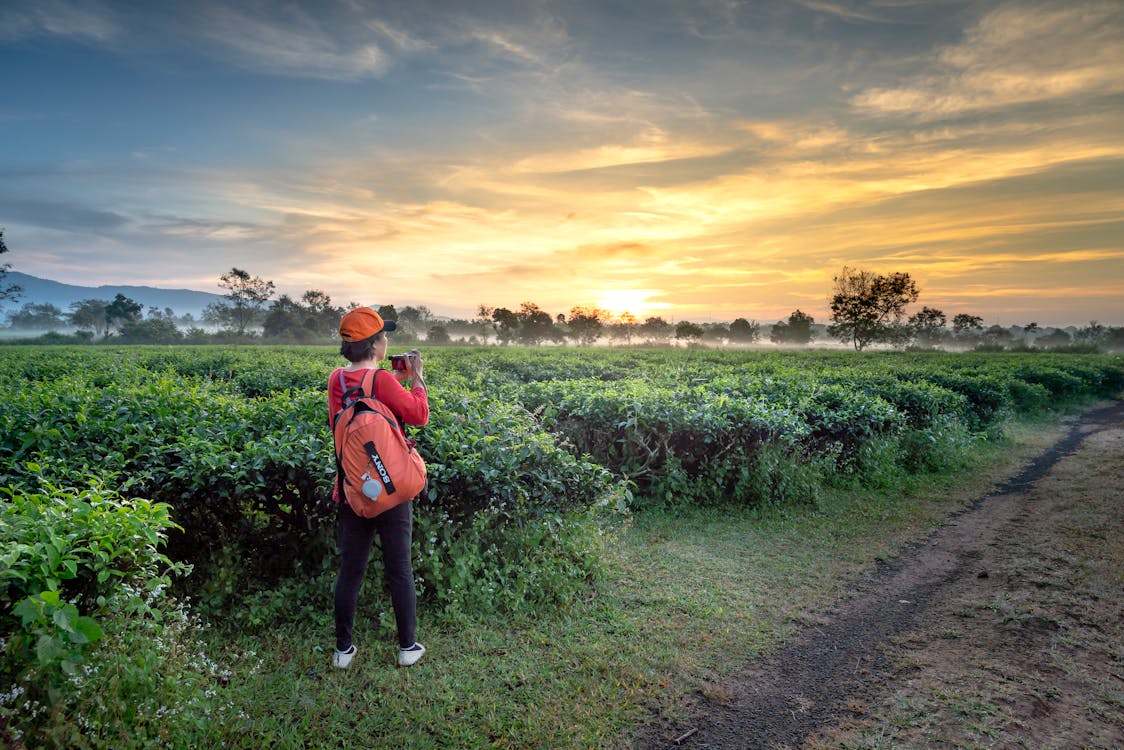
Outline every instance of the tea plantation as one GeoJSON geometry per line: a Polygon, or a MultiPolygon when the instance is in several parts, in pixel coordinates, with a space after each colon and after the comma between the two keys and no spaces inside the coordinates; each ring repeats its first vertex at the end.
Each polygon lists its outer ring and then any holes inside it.
{"type": "MultiPolygon", "coordinates": [[[[317,746],[317,741],[246,728],[249,708],[224,693],[232,674],[209,655],[200,633],[266,634],[279,628],[328,635],[334,555],[333,463],[325,394],[328,373],[342,362],[330,348],[200,347],[10,347],[0,349],[0,742],[10,747],[177,747],[242,737],[248,745],[317,746]]],[[[415,574],[423,618],[448,625],[479,617],[530,618],[596,595],[599,582],[614,574],[604,546],[631,517],[685,507],[814,506],[831,488],[889,486],[905,477],[955,469],[972,448],[998,439],[1011,418],[1048,413],[1124,390],[1124,359],[1100,355],[518,349],[436,348],[425,352],[432,422],[411,432],[430,469],[430,484],[415,508],[415,574]]],[[[379,572],[373,562],[364,599],[378,599],[379,572]]]]}

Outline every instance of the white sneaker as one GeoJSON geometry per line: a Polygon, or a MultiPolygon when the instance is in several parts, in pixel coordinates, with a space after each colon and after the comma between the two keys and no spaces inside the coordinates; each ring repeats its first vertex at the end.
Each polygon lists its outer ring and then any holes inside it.
{"type": "Polygon", "coordinates": [[[411,647],[400,649],[398,657],[398,666],[411,666],[421,659],[425,652],[425,648],[419,643],[415,642],[411,647]]]}
{"type": "Polygon", "coordinates": [[[348,650],[342,652],[338,650],[334,651],[332,662],[334,668],[346,669],[349,665],[356,654],[357,650],[353,644],[348,650]]]}

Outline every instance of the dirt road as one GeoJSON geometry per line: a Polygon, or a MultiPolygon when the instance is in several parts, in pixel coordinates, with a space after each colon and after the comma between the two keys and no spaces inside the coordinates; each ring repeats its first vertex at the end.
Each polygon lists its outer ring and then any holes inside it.
{"type": "Polygon", "coordinates": [[[752,664],[716,691],[721,704],[702,699],[695,714],[679,724],[652,727],[636,748],[788,748],[883,747],[1124,748],[1124,402],[1084,415],[1061,440],[1010,481],[952,517],[928,539],[887,564],[828,617],[769,658],[752,664]]]}

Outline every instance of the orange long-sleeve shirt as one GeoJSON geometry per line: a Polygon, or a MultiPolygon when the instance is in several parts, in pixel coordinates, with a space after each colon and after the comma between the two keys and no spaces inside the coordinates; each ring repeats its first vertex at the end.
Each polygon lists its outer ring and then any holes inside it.
{"type": "MultiPolygon", "coordinates": [[[[428,423],[429,409],[427,394],[423,387],[416,386],[408,390],[402,386],[390,371],[377,367],[374,382],[374,397],[386,404],[402,423],[421,426],[428,423]]],[[[334,418],[343,407],[342,399],[344,390],[360,384],[368,369],[350,370],[346,368],[338,368],[329,376],[328,391],[328,403],[329,427],[334,422],[334,418]]]]}

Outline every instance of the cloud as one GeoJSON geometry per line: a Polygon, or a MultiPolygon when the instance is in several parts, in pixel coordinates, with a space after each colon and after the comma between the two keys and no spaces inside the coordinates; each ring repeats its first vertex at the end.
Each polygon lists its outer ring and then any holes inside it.
{"type": "Polygon", "coordinates": [[[4,208],[4,220],[11,223],[76,233],[91,232],[99,232],[120,228],[128,222],[128,218],[118,213],[91,208],[80,203],[55,200],[44,200],[7,195],[0,197],[0,203],[4,208]]]}
{"type": "Polygon", "coordinates": [[[24,7],[0,7],[0,40],[14,40],[41,35],[53,35],[86,42],[99,43],[113,39],[121,33],[122,29],[113,13],[99,2],[69,2],[65,0],[38,0],[26,3],[24,7]]]}
{"type": "Polygon", "coordinates": [[[315,16],[295,6],[271,9],[264,13],[254,14],[240,6],[212,5],[203,7],[204,22],[197,26],[198,32],[218,45],[224,56],[244,67],[262,72],[299,77],[351,80],[380,77],[389,67],[389,58],[374,40],[363,36],[353,36],[338,29],[325,28],[315,16]]]}
{"type": "Polygon", "coordinates": [[[838,2],[827,2],[823,0],[797,0],[798,4],[810,10],[832,16],[850,22],[861,22],[888,23],[888,20],[865,10],[854,8],[838,2]]]}
{"type": "Polygon", "coordinates": [[[206,241],[244,242],[265,239],[276,239],[280,233],[276,228],[252,224],[245,222],[227,222],[199,219],[182,219],[176,218],[139,225],[138,231],[170,237],[191,238],[206,241]]]}
{"type": "Polygon", "coordinates": [[[1117,2],[1068,2],[1010,3],[988,13],[964,34],[963,42],[938,49],[929,59],[931,72],[922,73],[900,87],[866,89],[852,98],[852,104],[862,112],[893,115],[904,114],[924,119],[1024,105],[1124,93],[1124,38],[1118,33],[1124,17],[1124,6],[1117,2]]]}
{"type": "Polygon", "coordinates": [[[510,168],[513,173],[558,173],[602,169],[626,165],[649,164],[711,156],[725,152],[727,147],[719,144],[677,139],[658,128],[651,127],[632,143],[624,144],[604,143],[594,147],[562,152],[541,153],[521,159],[510,168]]]}

